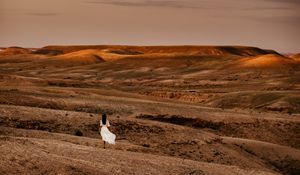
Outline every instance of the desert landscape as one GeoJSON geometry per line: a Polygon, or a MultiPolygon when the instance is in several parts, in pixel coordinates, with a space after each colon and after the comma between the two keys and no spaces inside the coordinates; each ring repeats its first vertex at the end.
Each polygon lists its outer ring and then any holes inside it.
{"type": "Polygon", "coordinates": [[[114,45],[84,45],[62,46],[57,45],[38,48],[9,47],[0,49],[0,174],[142,174],[223,175],[230,174],[275,175],[279,174],[296,175],[300,174],[300,54],[282,54],[273,50],[267,50],[255,47],[241,46],[136,46],[114,45]],[[116,145],[108,145],[105,150],[98,129],[102,113],[106,113],[111,124],[110,130],[117,135],[116,145]]]}

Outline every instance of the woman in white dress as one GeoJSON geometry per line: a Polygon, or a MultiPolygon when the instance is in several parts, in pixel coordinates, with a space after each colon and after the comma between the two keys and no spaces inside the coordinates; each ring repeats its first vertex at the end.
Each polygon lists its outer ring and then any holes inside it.
{"type": "Polygon", "coordinates": [[[102,114],[102,119],[100,120],[100,124],[99,128],[101,136],[102,136],[102,140],[104,141],[104,150],[105,148],[105,143],[108,142],[110,144],[115,144],[115,141],[116,135],[110,132],[108,128],[109,126],[110,128],[109,120],[108,122],[107,117],[105,113],[102,114]],[[101,127],[101,131],[100,129],[101,127]]]}

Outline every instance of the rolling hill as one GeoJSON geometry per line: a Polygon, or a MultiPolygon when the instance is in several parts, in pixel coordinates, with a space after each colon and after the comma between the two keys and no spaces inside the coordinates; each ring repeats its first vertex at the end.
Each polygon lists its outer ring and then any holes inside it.
{"type": "Polygon", "coordinates": [[[144,53],[144,54],[149,53],[179,53],[197,55],[232,55],[249,56],[253,56],[267,54],[277,54],[277,52],[270,50],[265,50],[258,48],[254,47],[242,46],[118,46],[102,45],[97,46],[45,46],[37,51],[56,51],[66,53],[82,50],[90,49],[105,50],[109,50],[113,53],[124,53],[128,55],[136,55],[144,53]]]}
{"type": "Polygon", "coordinates": [[[274,51],[242,46],[103,46],[48,46],[38,49],[10,48],[0,52],[0,174],[198,174],[241,174],[294,175],[299,174],[300,156],[299,130],[300,126],[300,63],[293,57],[286,57],[274,51]],[[109,145],[105,150],[98,131],[100,117],[103,112],[107,113],[111,124],[110,130],[117,135],[116,145],[109,145]]]}
{"type": "Polygon", "coordinates": [[[295,64],[296,64],[294,60],[290,58],[279,55],[273,54],[265,54],[267,55],[258,56],[250,58],[245,58],[245,59],[241,61],[241,66],[244,67],[263,68],[272,68],[287,67],[291,66],[295,64]]]}

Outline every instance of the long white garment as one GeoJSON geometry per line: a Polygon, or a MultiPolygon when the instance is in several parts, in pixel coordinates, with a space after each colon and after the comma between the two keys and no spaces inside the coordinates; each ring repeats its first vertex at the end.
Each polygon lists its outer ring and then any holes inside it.
{"type": "Polygon", "coordinates": [[[102,137],[102,140],[108,142],[110,144],[115,144],[115,141],[116,135],[110,132],[107,126],[110,126],[109,121],[108,123],[108,119],[106,125],[103,125],[101,120],[101,125],[100,123],[101,127],[102,125],[100,133],[102,137]]]}

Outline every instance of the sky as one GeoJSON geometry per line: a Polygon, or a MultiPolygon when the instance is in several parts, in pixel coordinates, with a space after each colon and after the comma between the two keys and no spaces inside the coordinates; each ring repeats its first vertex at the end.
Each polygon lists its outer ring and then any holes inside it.
{"type": "Polygon", "coordinates": [[[300,0],[0,0],[0,46],[42,47],[48,45],[98,45],[102,44],[121,45],[239,45],[254,46],[289,53],[300,52],[300,0]]]}

